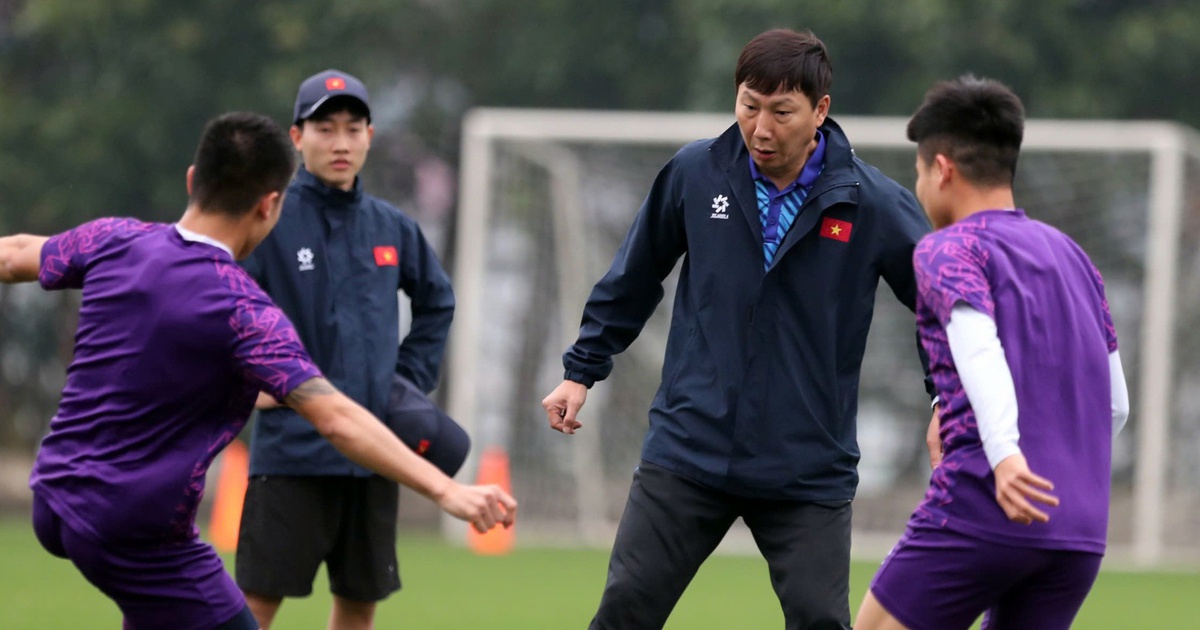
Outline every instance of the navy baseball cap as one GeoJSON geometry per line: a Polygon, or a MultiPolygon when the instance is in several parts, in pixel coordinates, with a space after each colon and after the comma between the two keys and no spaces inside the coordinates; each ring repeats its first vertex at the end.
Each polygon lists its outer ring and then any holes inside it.
{"type": "Polygon", "coordinates": [[[299,87],[295,104],[293,122],[298,123],[310,117],[324,104],[330,99],[343,96],[358,99],[367,110],[369,119],[370,112],[367,88],[359,79],[347,73],[338,70],[330,69],[307,78],[299,87]]]}
{"type": "Polygon", "coordinates": [[[439,408],[413,383],[405,377],[395,374],[386,409],[381,419],[409,448],[429,461],[451,478],[460,470],[470,451],[471,441],[465,430],[455,421],[439,408]]]}

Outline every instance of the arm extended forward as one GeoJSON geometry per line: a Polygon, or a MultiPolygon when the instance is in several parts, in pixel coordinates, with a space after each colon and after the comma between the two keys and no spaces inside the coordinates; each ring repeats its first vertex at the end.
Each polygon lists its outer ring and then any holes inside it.
{"type": "Polygon", "coordinates": [[[511,526],[515,520],[518,502],[497,486],[467,486],[459,484],[407,447],[381,422],[368,411],[340,392],[325,379],[317,377],[306,381],[291,392],[284,400],[286,404],[312,423],[319,433],[349,459],[390,479],[413,489],[432,500],[448,513],[472,524],[479,532],[485,532],[496,525],[511,526]]]}
{"type": "Polygon", "coordinates": [[[40,257],[42,248],[48,237],[20,234],[6,237],[0,237],[0,282],[9,283],[31,282],[37,280],[40,269],[40,257]]]}

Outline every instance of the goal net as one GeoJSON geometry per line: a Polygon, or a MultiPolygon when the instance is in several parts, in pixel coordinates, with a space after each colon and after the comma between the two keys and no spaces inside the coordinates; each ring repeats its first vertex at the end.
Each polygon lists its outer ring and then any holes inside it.
{"type": "MultiPolygon", "coordinates": [[[[446,382],[450,411],[474,435],[476,453],[491,445],[508,453],[514,491],[522,505],[517,533],[521,545],[610,545],[647,427],[647,410],[658,387],[674,289],[674,274],[666,283],[667,294],[636,342],[615,360],[613,375],[590,390],[577,435],[565,436],[549,429],[539,403],[562,379],[561,353],[574,341],[590,286],[603,275],[659,168],[687,141],[717,136],[733,122],[731,115],[543,110],[478,109],[465,119],[454,276],[459,304],[452,333],[446,382]]],[[[1200,329],[1200,134],[1176,124],[1148,122],[1030,120],[1015,187],[1018,202],[1031,216],[1058,226],[1081,244],[1104,274],[1133,400],[1130,422],[1115,444],[1110,538],[1114,555],[1143,563],[1200,558],[1200,329]]],[[[858,424],[861,481],[855,505],[854,550],[861,555],[882,555],[898,537],[929,481],[923,437],[930,413],[913,341],[914,319],[882,282],[862,371],[858,424]]],[[[904,138],[904,118],[837,117],[860,157],[907,187],[913,184],[915,147],[904,138]]],[[[727,548],[753,548],[740,522],[723,543],[727,548]]],[[[447,534],[459,539],[460,527],[446,521],[447,534]]]]}

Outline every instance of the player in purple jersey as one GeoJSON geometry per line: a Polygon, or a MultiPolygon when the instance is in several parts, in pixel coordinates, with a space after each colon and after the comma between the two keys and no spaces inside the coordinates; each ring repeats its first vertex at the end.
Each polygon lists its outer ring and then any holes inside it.
{"type": "Polygon", "coordinates": [[[258,628],[242,595],[211,546],[199,540],[195,517],[209,463],[243,428],[260,390],[286,402],[352,460],[430,497],[443,509],[482,530],[514,523],[516,503],[498,487],[461,486],[403,445],[383,423],[331,386],[310,360],[290,322],[236,263],[254,249],[278,222],[283,193],[294,168],[294,154],[286,135],[272,121],[256,114],[235,113],[216,118],[206,127],[187,179],[189,205],[177,225],[155,224],[129,219],[100,219],[50,238],[22,235],[0,238],[0,282],[40,282],[47,290],[83,289],[74,353],[58,410],[38,454],[30,484],[34,492],[34,530],[42,544],[51,554],[70,559],[87,579],[118,604],[129,629],[236,630],[258,628]]]}
{"type": "Polygon", "coordinates": [[[968,628],[982,614],[985,629],[1068,629],[1096,578],[1106,543],[1112,439],[1128,417],[1128,395],[1101,276],[1078,245],[1053,227],[1031,219],[1015,206],[1012,185],[1024,127],[1024,110],[1017,96],[1001,84],[968,76],[933,87],[908,124],[908,138],[917,143],[916,194],[936,230],[918,244],[913,258],[918,284],[917,315],[922,343],[930,356],[933,379],[939,396],[941,457],[925,497],[908,522],[908,529],[879,569],[856,620],[858,630],[951,630],[968,628]]]}

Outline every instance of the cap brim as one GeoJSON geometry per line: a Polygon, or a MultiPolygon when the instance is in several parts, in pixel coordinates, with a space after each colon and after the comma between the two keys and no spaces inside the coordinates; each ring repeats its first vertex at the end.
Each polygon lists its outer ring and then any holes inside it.
{"type": "Polygon", "coordinates": [[[328,94],[322,97],[310,106],[306,111],[300,112],[294,122],[300,122],[306,120],[314,114],[322,106],[328,101],[333,98],[338,98],[345,97],[353,99],[361,103],[370,116],[370,108],[368,104],[356,95],[350,94],[343,93],[339,94],[328,94]]]}

